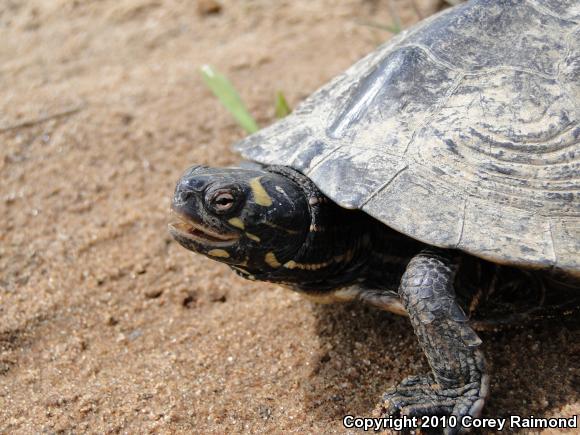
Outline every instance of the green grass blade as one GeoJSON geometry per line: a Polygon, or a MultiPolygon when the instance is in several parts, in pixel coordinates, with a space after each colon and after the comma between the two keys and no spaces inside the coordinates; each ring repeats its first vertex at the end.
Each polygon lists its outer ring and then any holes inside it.
{"type": "Polygon", "coordinates": [[[283,118],[291,113],[291,110],[285,98],[283,93],[279,90],[276,94],[275,109],[275,114],[277,118],[283,118]]]}
{"type": "Polygon", "coordinates": [[[200,69],[204,82],[212,92],[232,115],[240,126],[248,133],[253,133],[259,130],[259,126],[246,108],[240,96],[230,81],[225,76],[221,74],[209,65],[203,65],[200,69]]]}

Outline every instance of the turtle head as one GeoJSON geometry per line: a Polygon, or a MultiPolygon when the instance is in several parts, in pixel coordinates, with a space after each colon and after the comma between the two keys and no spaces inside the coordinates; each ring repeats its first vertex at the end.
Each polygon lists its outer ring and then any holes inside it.
{"type": "Polygon", "coordinates": [[[309,229],[311,219],[307,196],[297,183],[284,175],[267,171],[232,168],[211,168],[203,166],[194,166],[186,171],[177,183],[172,204],[172,221],[169,226],[170,233],[185,248],[228,264],[239,271],[248,274],[258,273],[265,274],[277,268],[294,257],[303,244],[309,229]]]}

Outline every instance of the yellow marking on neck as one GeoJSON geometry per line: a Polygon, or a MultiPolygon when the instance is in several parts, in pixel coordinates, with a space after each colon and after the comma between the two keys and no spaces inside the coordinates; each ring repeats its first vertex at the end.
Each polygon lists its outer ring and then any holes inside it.
{"type": "Polygon", "coordinates": [[[274,268],[277,268],[281,266],[274,253],[272,252],[268,252],[265,256],[265,260],[268,265],[274,268]]]}
{"type": "Polygon", "coordinates": [[[295,268],[303,270],[318,270],[328,266],[334,262],[335,262],[335,258],[334,258],[327,261],[319,263],[296,263],[295,261],[291,260],[284,264],[284,267],[288,269],[295,269],[295,268]]]}
{"type": "Polygon", "coordinates": [[[260,182],[261,177],[257,177],[250,180],[250,186],[252,190],[255,201],[258,205],[264,206],[268,207],[272,205],[272,200],[260,182]]]}
{"type": "Polygon", "coordinates": [[[214,257],[229,258],[230,256],[230,254],[226,251],[222,249],[213,249],[209,251],[208,252],[207,254],[214,257]]]}
{"type": "Polygon", "coordinates": [[[245,234],[248,238],[257,242],[259,242],[262,240],[259,237],[251,233],[247,232],[245,234]]]}
{"type": "Polygon", "coordinates": [[[295,261],[291,260],[284,264],[283,266],[288,269],[294,269],[309,270],[313,271],[321,269],[329,266],[334,263],[349,262],[354,258],[354,252],[351,248],[342,255],[338,255],[326,261],[319,263],[296,263],[295,261]]]}
{"type": "Polygon", "coordinates": [[[235,217],[228,220],[229,224],[237,228],[239,228],[243,230],[245,228],[244,224],[240,218],[235,217]]]}

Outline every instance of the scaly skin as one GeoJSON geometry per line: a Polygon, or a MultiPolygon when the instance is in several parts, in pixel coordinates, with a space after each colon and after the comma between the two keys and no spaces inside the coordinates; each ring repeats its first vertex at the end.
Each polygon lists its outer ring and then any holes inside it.
{"type": "MultiPolygon", "coordinates": [[[[485,371],[485,362],[483,354],[479,347],[481,340],[469,325],[467,318],[456,301],[453,286],[455,270],[454,252],[431,249],[425,249],[411,260],[401,281],[399,292],[421,346],[426,355],[433,375],[409,377],[384,395],[383,414],[387,416],[409,415],[407,416],[443,415],[456,416],[459,420],[465,416],[479,416],[487,396],[489,383],[489,378],[485,371]]],[[[443,430],[448,434],[457,433],[461,428],[458,423],[457,427],[448,427],[443,430]]]]}

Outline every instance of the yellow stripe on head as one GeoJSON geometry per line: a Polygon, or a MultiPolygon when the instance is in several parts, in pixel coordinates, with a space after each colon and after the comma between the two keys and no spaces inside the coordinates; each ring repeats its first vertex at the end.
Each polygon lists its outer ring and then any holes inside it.
{"type": "Polygon", "coordinates": [[[261,177],[257,177],[250,180],[250,184],[256,204],[268,207],[272,205],[272,200],[260,182],[261,177]]]}
{"type": "Polygon", "coordinates": [[[228,220],[229,224],[235,227],[243,230],[245,227],[244,223],[243,222],[240,218],[235,217],[228,220]]]}
{"type": "Polygon", "coordinates": [[[270,266],[274,268],[277,268],[281,266],[281,264],[277,259],[274,253],[272,252],[268,252],[265,256],[265,262],[270,266]]]}
{"type": "Polygon", "coordinates": [[[247,232],[244,234],[250,239],[255,241],[259,243],[262,240],[259,237],[251,233],[247,232]]]}

